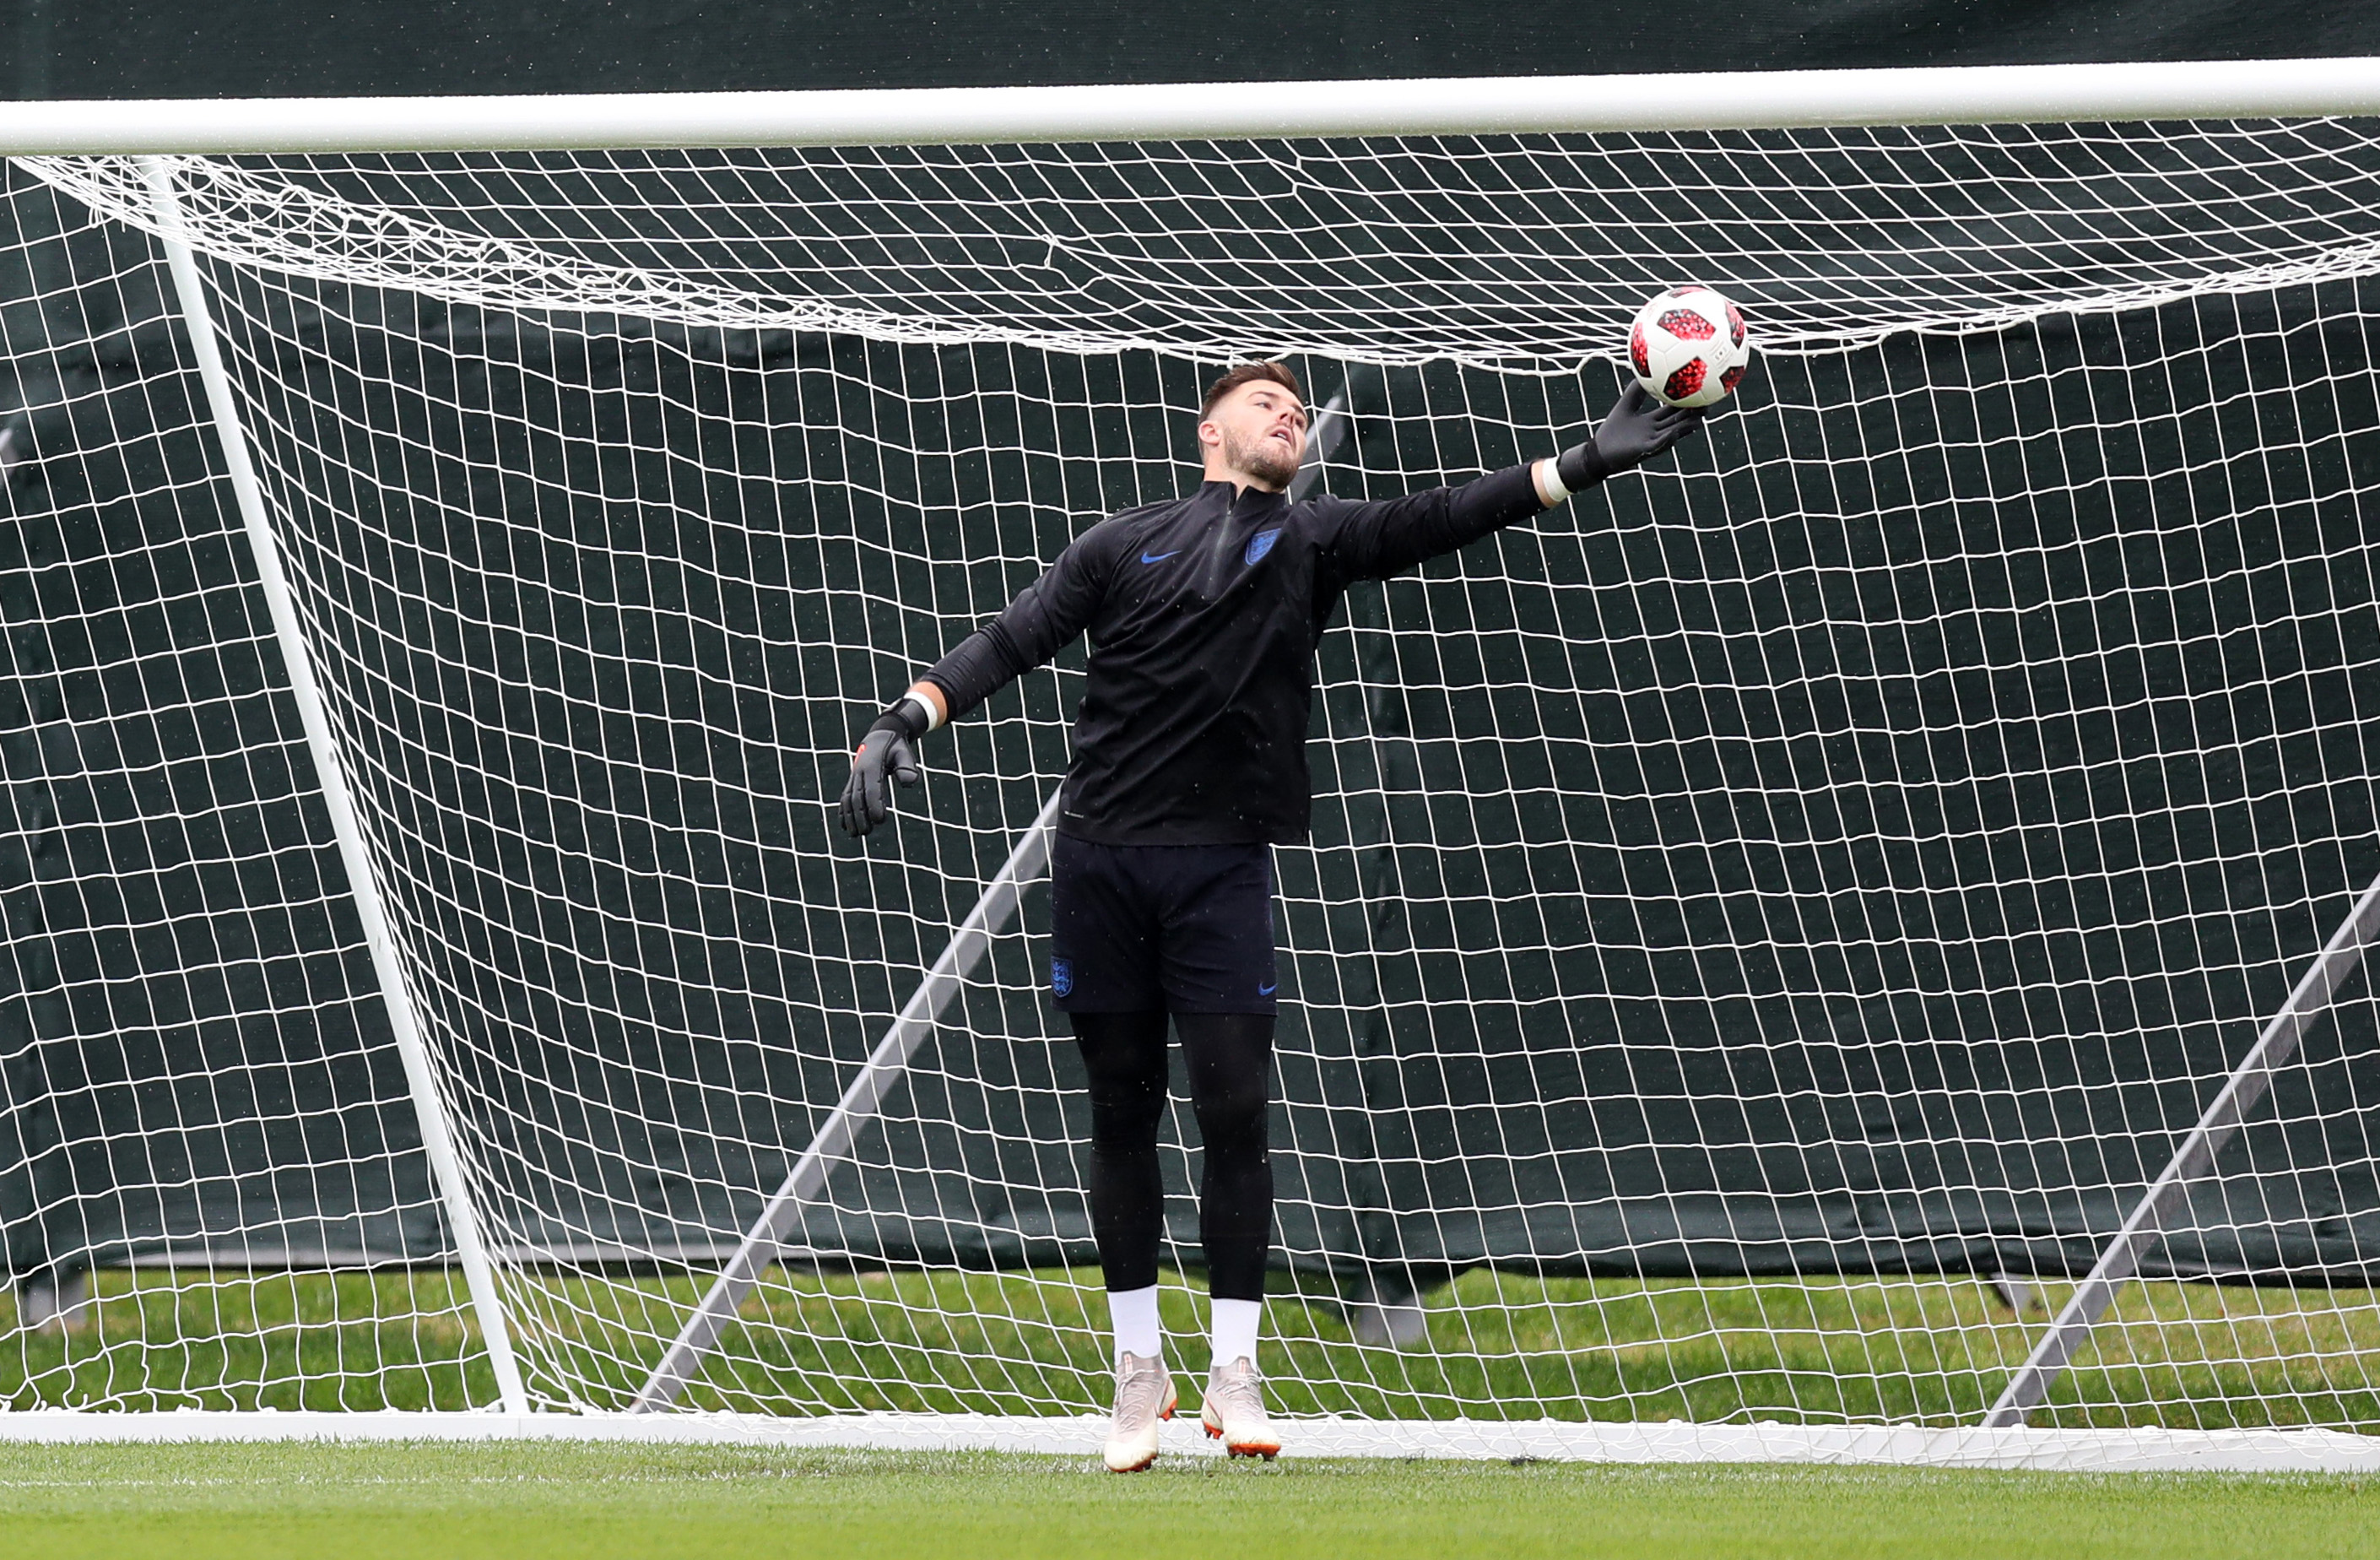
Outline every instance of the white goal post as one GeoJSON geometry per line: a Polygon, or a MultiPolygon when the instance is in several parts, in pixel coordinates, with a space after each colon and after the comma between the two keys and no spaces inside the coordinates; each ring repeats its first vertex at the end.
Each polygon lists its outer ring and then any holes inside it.
{"type": "MultiPolygon", "coordinates": [[[[868,854],[829,837],[820,801],[853,725],[1104,512],[1173,491],[1181,407],[1220,362],[1279,354],[1327,401],[1301,481],[1393,493],[1548,452],[1604,407],[1632,301],[1690,276],[1742,302],[1760,353],[1742,401],[1683,461],[1380,590],[1358,591],[1318,657],[1317,842],[1283,851],[1282,1238],[1268,1365],[1304,1451],[2159,1468],[2380,1468],[2380,1002],[2362,962],[2380,923],[2380,59],[1676,76],[586,97],[0,104],[16,227],[0,235],[0,353],[19,366],[0,429],[11,508],[65,550],[18,561],[66,713],[24,717],[25,747],[112,719],[110,669],[197,653],[91,579],[159,579],[157,602],[258,600],[270,628],[234,635],[290,710],[187,757],[219,778],[307,758],[285,807],[345,886],[307,889],[293,847],[214,847],[231,919],[335,899],[302,982],[261,952],[174,953],[176,979],[221,977],[241,1035],[40,1017],[84,989],[22,951],[169,869],[111,843],[23,876],[75,889],[23,927],[1,1073],[0,1225],[35,1232],[23,1285],[105,1273],[82,1332],[20,1305],[0,1353],[0,1439],[492,1434],[1088,1448],[1100,1353],[1071,1064],[1039,1005],[1036,910],[1078,661],[936,738],[929,784],[868,854]],[[201,1079],[221,1113],[152,1150],[106,1100],[201,1079]],[[292,1090],[291,1036],[360,1001],[384,1016],[292,1090]],[[55,340],[67,298],[102,339],[86,372],[55,340]],[[2056,1293],[2054,1315],[2004,1309],[1998,1278],[2056,1293]],[[140,344],[143,320],[179,320],[186,348],[140,344]]],[[[1193,1324],[1196,1221],[1171,1205],[1167,1325],[1193,1324]]],[[[64,817],[55,761],[24,757],[6,778],[64,817]]],[[[1168,1187],[1189,1185],[1196,1138],[1174,1124],[1168,1187]]]]}

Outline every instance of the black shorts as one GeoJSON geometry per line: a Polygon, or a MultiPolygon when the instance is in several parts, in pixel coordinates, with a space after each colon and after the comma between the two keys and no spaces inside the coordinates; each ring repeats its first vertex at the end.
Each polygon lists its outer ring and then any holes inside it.
{"type": "Polygon", "coordinates": [[[1050,854],[1052,927],[1050,989],[1060,1010],[1073,1012],[1274,1013],[1277,1009],[1271,847],[1265,844],[1214,846],[1110,846],[1083,841],[1061,833],[1052,839],[1050,854]]]}

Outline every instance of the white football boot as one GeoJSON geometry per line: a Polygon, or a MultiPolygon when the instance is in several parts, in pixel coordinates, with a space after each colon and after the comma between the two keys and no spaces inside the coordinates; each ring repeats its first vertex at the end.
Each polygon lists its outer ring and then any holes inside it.
{"type": "Polygon", "coordinates": [[[1117,1370],[1112,1427],[1104,1450],[1105,1465],[1113,1473],[1135,1472],[1148,1469],[1158,1457],[1160,1421],[1172,1418],[1177,1408],[1177,1395],[1170,1371],[1160,1358],[1144,1357],[1127,1352],[1121,1355],[1117,1370]]]}
{"type": "Polygon", "coordinates": [[[1223,1440],[1230,1456],[1276,1458],[1281,1449],[1280,1440],[1269,1420],[1261,1395],[1261,1379],[1252,1359],[1245,1356],[1213,1367],[1204,1398],[1201,1421],[1208,1436],[1223,1440]]]}

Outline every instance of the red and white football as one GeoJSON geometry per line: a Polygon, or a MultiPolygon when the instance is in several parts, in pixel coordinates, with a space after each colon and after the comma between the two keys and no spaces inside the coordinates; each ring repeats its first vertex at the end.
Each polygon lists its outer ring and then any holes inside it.
{"type": "Polygon", "coordinates": [[[1713,405],[1733,392],[1746,372],[1750,356],[1749,337],[1738,308],[1710,287],[1690,285],[1670,288],[1648,300],[1637,313],[1630,334],[1630,363],[1645,389],[1659,400],[1675,407],[1698,408],[1713,405]]]}

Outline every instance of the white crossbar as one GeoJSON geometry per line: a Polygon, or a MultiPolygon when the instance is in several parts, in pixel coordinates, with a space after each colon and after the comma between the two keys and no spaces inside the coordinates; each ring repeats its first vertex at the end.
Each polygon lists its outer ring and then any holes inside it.
{"type": "Polygon", "coordinates": [[[2380,58],[1341,81],[482,97],[0,103],[0,154],[235,153],[607,149],[808,145],[1035,143],[1067,141],[1643,131],[1840,126],[2264,118],[2380,114],[2380,58]]]}

